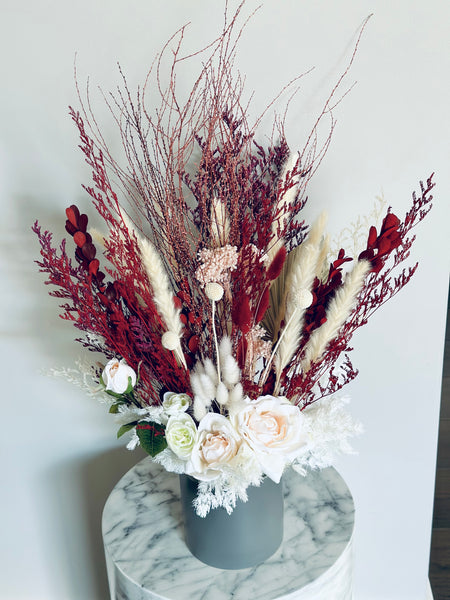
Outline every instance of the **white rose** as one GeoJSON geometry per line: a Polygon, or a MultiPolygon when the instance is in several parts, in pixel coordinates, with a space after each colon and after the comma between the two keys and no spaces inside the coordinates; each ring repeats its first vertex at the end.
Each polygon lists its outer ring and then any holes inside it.
{"type": "Polygon", "coordinates": [[[197,429],[194,420],[187,414],[183,412],[179,412],[179,413],[169,418],[165,431],[165,435],[168,446],[178,457],[184,460],[188,460],[190,456],[197,437],[197,429]]]}
{"type": "Polygon", "coordinates": [[[198,479],[206,481],[214,479],[220,475],[224,468],[232,467],[232,462],[237,456],[241,446],[242,440],[230,421],[225,416],[215,413],[207,413],[199,423],[197,440],[194,446],[192,453],[188,472],[198,479]]]}
{"type": "Polygon", "coordinates": [[[107,390],[111,391],[118,394],[122,394],[126,392],[129,386],[129,378],[131,378],[131,384],[133,388],[136,383],[136,373],[131,367],[127,365],[123,359],[120,362],[118,359],[114,358],[107,363],[102,374],[102,379],[105,384],[107,390]]]}
{"type": "Polygon", "coordinates": [[[190,405],[191,399],[187,394],[183,393],[166,392],[163,396],[163,400],[162,405],[165,413],[170,416],[187,411],[190,405]]]}
{"type": "Polygon", "coordinates": [[[276,398],[272,396],[263,396],[254,401],[247,400],[239,410],[234,415],[234,423],[237,430],[253,451],[264,473],[278,484],[286,464],[293,461],[306,442],[306,432],[304,426],[304,417],[298,407],[292,404],[285,398],[276,398]]]}

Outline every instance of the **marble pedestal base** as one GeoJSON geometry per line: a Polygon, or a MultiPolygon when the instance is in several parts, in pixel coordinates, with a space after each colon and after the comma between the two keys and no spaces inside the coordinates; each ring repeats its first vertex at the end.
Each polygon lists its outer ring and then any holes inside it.
{"type": "Polygon", "coordinates": [[[147,458],[143,460],[127,473],[116,485],[105,504],[102,525],[111,600],[265,600],[352,600],[352,537],[354,522],[354,504],[346,484],[337,472],[331,468],[311,473],[303,477],[288,469],[283,477],[285,500],[284,537],[281,547],[269,560],[255,567],[236,571],[224,571],[205,565],[190,554],[184,542],[178,476],[167,472],[147,458]]]}

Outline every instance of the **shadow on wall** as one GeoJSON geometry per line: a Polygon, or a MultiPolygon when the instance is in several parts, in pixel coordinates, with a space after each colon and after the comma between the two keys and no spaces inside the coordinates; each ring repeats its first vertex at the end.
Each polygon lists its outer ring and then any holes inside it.
{"type": "Polygon", "coordinates": [[[41,513],[47,517],[42,519],[41,526],[45,528],[43,537],[51,542],[52,547],[47,550],[53,582],[60,596],[72,600],[104,600],[109,598],[109,592],[103,546],[101,526],[103,507],[110,493],[117,482],[126,472],[146,455],[140,448],[132,453],[119,446],[100,454],[78,459],[49,470],[44,482],[45,506],[41,513]]]}

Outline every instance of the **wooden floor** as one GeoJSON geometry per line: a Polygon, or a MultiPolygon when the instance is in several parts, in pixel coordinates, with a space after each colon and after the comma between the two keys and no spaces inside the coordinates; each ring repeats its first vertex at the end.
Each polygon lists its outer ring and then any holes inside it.
{"type": "Polygon", "coordinates": [[[450,600],[450,305],[447,315],[447,322],[442,389],[438,452],[436,476],[435,499],[429,573],[429,577],[433,593],[434,600],[450,600]]]}

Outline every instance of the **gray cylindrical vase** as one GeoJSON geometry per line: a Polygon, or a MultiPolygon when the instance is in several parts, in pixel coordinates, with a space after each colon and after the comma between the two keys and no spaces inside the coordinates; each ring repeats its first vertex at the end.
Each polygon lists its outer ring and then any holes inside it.
{"type": "Polygon", "coordinates": [[[283,536],[283,510],[284,504],[282,483],[276,484],[266,476],[259,487],[251,486],[247,489],[248,501],[244,502],[238,500],[233,512],[229,515],[223,507],[213,509],[204,517],[198,517],[192,504],[197,494],[198,480],[185,475],[180,475],[180,485],[186,544],[191,553],[204,563],[222,569],[241,569],[254,566],[268,559],[280,546],[283,536]]]}

